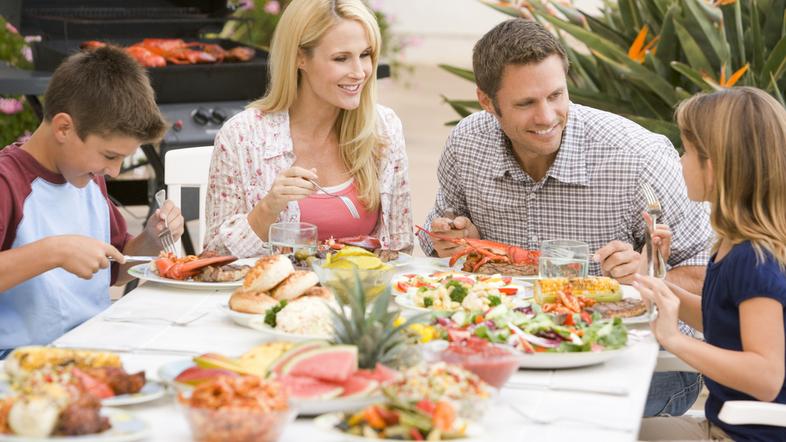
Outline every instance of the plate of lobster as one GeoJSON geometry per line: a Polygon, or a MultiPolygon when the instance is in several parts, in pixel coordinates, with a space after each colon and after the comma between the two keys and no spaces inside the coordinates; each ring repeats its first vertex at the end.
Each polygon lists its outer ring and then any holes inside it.
{"type": "Polygon", "coordinates": [[[256,258],[239,259],[233,256],[200,256],[190,255],[183,257],[175,257],[174,255],[162,253],[160,257],[150,263],[141,264],[131,267],[128,271],[129,275],[144,280],[169,285],[199,289],[231,289],[242,286],[244,278],[255,262],[256,258]]]}

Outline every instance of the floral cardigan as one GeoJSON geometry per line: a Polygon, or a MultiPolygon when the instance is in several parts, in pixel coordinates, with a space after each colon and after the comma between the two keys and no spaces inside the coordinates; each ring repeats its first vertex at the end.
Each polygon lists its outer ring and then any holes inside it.
{"type": "MultiPolygon", "coordinates": [[[[259,256],[269,249],[266,243],[259,238],[250,226],[247,217],[254,207],[268,192],[279,173],[291,167],[295,161],[288,112],[268,113],[255,109],[247,109],[226,122],[216,136],[210,168],[206,208],[207,231],[205,242],[205,250],[242,257],[259,256]]],[[[379,186],[381,205],[380,217],[373,233],[389,249],[411,252],[414,240],[407,158],[401,122],[391,109],[377,105],[378,120],[383,138],[389,141],[381,158],[379,186]]],[[[297,201],[291,201],[278,217],[278,221],[300,222],[300,211],[297,201]]]]}

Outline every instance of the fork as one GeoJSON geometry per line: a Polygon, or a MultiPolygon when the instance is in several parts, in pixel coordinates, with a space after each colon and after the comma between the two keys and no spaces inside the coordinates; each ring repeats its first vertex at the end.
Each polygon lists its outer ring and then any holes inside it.
{"type": "Polygon", "coordinates": [[[652,241],[651,232],[654,232],[657,224],[657,220],[662,214],[662,210],[661,205],[650,184],[646,182],[642,182],[641,187],[642,193],[646,201],[646,211],[650,216],[652,220],[652,226],[647,226],[646,237],[646,241],[650,247],[650,255],[648,261],[648,272],[649,276],[654,276],[661,279],[665,277],[666,273],[665,262],[659,248],[656,248],[652,241]]]}
{"type": "MultiPolygon", "coordinates": [[[[177,249],[174,242],[173,236],[168,226],[168,221],[164,219],[165,228],[159,234],[159,239],[163,248],[165,252],[171,253],[177,256],[177,249]]],[[[162,189],[155,193],[155,199],[159,208],[162,208],[165,202],[166,196],[166,191],[162,189]]]]}
{"type": "Polygon", "coordinates": [[[114,316],[106,316],[102,319],[107,322],[141,323],[152,322],[163,322],[168,325],[184,327],[208,315],[210,312],[204,312],[194,317],[186,320],[171,320],[167,318],[159,317],[134,317],[122,316],[118,317],[114,316]]]}
{"type": "Polygon", "coordinates": [[[555,415],[547,415],[540,412],[536,413],[525,412],[518,406],[512,403],[508,402],[508,406],[515,412],[522,417],[538,425],[549,425],[557,422],[574,423],[584,425],[603,430],[626,432],[632,432],[633,428],[629,426],[609,424],[603,423],[579,416],[555,415]]]}
{"type": "Polygon", "coordinates": [[[305,178],[310,182],[320,191],[326,195],[336,198],[339,198],[347,208],[353,218],[358,219],[360,218],[359,212],[354,204],[351,199],[346,196],[342,195],[337,195],[327,191],[317,183],[314,180],[305,178]]]}

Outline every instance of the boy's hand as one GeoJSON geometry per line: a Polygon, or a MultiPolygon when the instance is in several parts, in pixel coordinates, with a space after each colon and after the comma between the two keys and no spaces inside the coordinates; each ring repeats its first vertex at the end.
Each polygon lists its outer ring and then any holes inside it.
{"type": "MultiPolygon", "coordinates": [[[[459,216],[454,219],[442,218],[437,218],[433,219],[430,226],[432,233],[438,234],[445,237],[456,238],[472,238],[479,239],[480,235],[478,229],[467,217],[459,216]]],[[[435,251],[439,257],[445,257],[450,256],[465,247],[456,243],[431,237],[432,243],[435,251]]]]}
{"type": "Polygon", "coordinates": [[[155,211],[146,224],[145,231],[149,238],[156,244],[160,251],[160,243],[158,240],[160,234],[167,226],[164,221],[165,219],[168,224],[169,229],[172,234],[174,241],[177,241],[182,235],[184,231],[184,226],[185,222],[180,210],[171,200],[166,200],[163,206],[155,211]]]}
{"type": "Polygon", "coordinates": [[[64,235],[51,238],[54,242],[53,249],[58,260],[58,266],[83,279],[91,279],[95,273],[102,269],[108,268],[110,264],[109,257],[120,263],[124,262],[123,254],[111,245],[89,237],[77,235],[64,235]]]}

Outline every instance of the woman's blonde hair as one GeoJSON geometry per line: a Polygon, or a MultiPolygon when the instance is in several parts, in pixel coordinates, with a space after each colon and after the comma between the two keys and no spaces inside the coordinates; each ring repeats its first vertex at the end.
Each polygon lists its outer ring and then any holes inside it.
{"type": "Polygon", "coordinates": [[[359,193],[359,197],[370,210],[376,209],[380,202],[378,173],[382,147],[385,143],[378,129],[376,106],[376,74],[381,41],[380,32],[375,16],[362,0],[293,0],[284,11],[274,33],[269,56],[269,85],[265,96],[248,106],[271,113],[289,110],[297,97],[300,74],[298,67],[298,54],[301,49],[308,57],[325,34],[341,20],[355,20],[364,27],[371,47],[372,73],[362,90],[359,107],[352,110],[341,110],[336,122],[340,157],[354,179],[359,193]]]}
{"type": "Polygon", "coordinates": [[[749,239],[761,260],[765,249],[781,264],[782,269],[786,267],[786,160],[786,109],[766,92],[750,87],[739,87],[706,94],[699,94],[681,103],[676,112],[676,119],[682,138],[697,150],[701,163],[711,160],[714,186],[709,191],[709,200],[712,204],[711,223],[720,238],[736,244],[749,239]]]}

